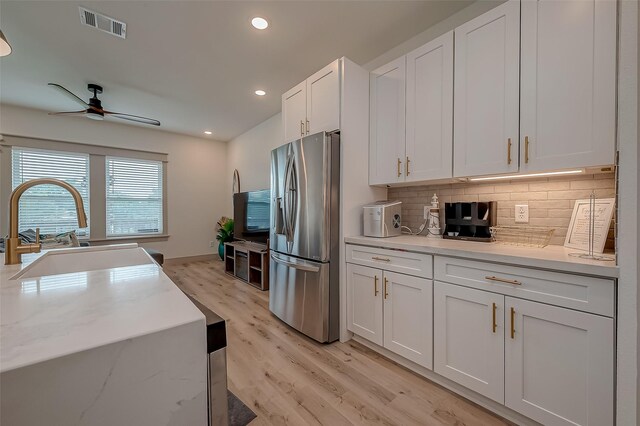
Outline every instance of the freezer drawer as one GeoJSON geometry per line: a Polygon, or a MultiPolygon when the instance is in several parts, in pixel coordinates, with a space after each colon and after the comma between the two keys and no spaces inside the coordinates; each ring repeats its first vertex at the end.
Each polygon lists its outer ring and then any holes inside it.
{"type": "Polygon", "coordinates": [[[280,254],[276,252],[271,252],[270,263],[270,289],[269,304],[271,312],[292,327],[319,342],[330,342],[338,339],[339,330],[338,326],[339,316],[337,298],[337,285],[333,290],[330,279],[330,264],[310,261],[280,254]]]}

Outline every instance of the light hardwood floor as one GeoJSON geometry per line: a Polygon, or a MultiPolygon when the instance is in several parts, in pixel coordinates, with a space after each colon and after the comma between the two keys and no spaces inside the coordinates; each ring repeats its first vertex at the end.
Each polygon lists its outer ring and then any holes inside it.
{"type": "Polygon", "coordinates": [[[291,329],[271,314],[268,308],[268,292],[262,292],[223,273],[223,262],[217,260],[184,263],[165,266],[165,272],[186,292],[227,320],[228,356],[228,381],[230,390],[258,415],[251,425],[343,425],[372,424],[395,425],[502,425],[509,423],[472,403],[425,379],[355,342],[319,344],[291,329]]]}

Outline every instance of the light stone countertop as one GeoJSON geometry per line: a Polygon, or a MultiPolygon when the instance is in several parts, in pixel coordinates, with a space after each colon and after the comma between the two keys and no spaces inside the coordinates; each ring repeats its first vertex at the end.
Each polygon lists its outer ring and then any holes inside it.
{"type": "Polygon", "coordinates": [[[204,334],[205,317],[163,272],[156,263],[14,280],[9,279],[47,251],[37,254],[24,255],[22,265],[4,265],[4,253],[0,258],[0,351],[0,372],[4,373],[11,370],[117,342],[123,341],[188,324],[201,322],[204,334]]]}
{"type": "MultiPolygon", "coordinates": [[[[571,249],[560,246],[548,246],[544,248],[534,248],[502,244],[443,239],[412,235],[404,235],[395,237],[381,238],[359,236],[345,237],[345,243],[438,255],[509,264],[541,269],[611,278],[617,278],[619,274],[619,269],[614,261],[597,261],[570,256],[570,253],[582,253],[578,250],[571,249]]],[[[613,257],[613,253],[607,255],[613,257]]]]}

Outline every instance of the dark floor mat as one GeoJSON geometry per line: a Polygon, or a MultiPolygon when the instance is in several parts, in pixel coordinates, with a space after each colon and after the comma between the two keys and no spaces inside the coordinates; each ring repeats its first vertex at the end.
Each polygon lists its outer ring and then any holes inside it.
{"type": "Polygon", "coordinates": [[[229,422],[229,426],[244,426],[248,425],[251,421],[257,417],[255,413],[248,407],[237,397],[228,389],[228,406],[229,422]]]}

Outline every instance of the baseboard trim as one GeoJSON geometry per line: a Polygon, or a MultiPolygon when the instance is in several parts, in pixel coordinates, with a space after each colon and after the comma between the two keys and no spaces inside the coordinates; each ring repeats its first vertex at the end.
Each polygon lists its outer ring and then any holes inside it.
{"type": "Polygon", "coordinates": [[[207,255],[202,255],[182,257],[173,258],[165,259],[164,265],[173,265],[191,262],[202,261],[210,261],[215,260],[220,258],[217,254],[205,254],[207,255]]]}
{"type": "Polygon", "coordinates": [[[359,336],[354,334],[352,340],[380,354],[394,362],[435,383],[443,387],[493,413],[505,419],[518,425],[534,426],[539,424],[531,419],[520,414],[512,410],[507,407],[466,388],[426,368],[412,362],[398,355],[359,336]]]}

